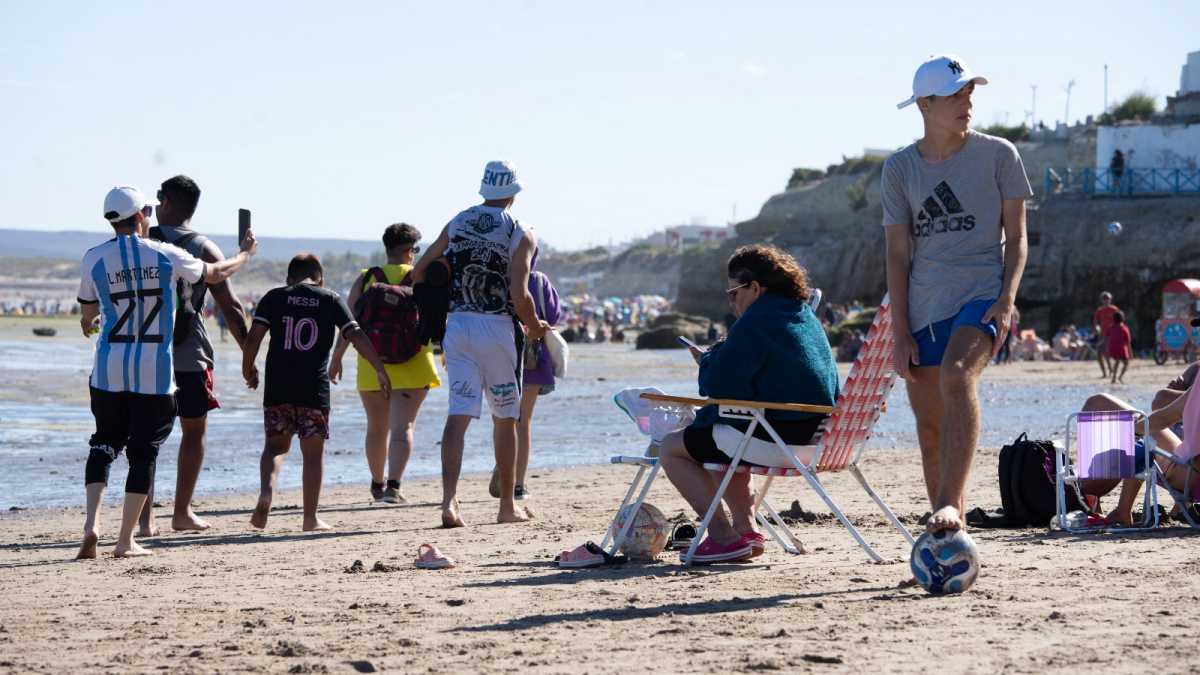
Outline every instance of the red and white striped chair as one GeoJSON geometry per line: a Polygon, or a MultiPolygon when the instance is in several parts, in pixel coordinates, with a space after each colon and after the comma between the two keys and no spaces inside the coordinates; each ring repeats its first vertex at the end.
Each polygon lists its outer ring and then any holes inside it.
{"type": "MultiPolygon", "coordinates": [[[[718,490],[683,561],[689,565],[734,473],[748,473],[767,477],[756,493],[755,516],[766,532],[787,552],[797,554],[804,552],[802,545],[766,498],[774,478],[803,476],[855,540],[874,561],[882,562],[883,558],[868,544],[827,491],[817,474],[848,470],[912,548],[914,539],[885,502],[872,488],[859,467],[864,447],[893,387],[896,377],[892,364],[893,339],[889,301],[885,297],[870,328],[865,342],[842,388],[835,407],[710,399],[696,399],[643,393],[642,398],[667,403],[701,405],[717,404],[722,418],[748,421],[749,425],[728,464],[704,464],[705,468],[723,474],[718,490]],[[831,413],[810,446],[790,446],[783,442],[765,417],[765,411],[771,409],[831,413]],[[765,430],[779,450],[779,459],[773,466],[745,465],[742,458],[757,426],[765,430]]],[[[632,485],[626,502],[633,493],[632,485]]]]}

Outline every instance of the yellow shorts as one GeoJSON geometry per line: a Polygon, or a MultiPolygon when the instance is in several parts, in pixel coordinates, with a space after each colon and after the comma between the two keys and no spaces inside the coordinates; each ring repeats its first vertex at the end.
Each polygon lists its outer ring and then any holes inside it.
{"type": "MultiPolygon", "coordinates": [[[[418,354],[407,362],[396,364],[386,364],[385,368],[393,389],[422,389],[440,386],[440,378],[434,360],[432,348],[427,344],[418,354]]],[[[375,371],[360,354],[358,357],[356,382],[358,391],[379,391],[380,387],[375,371]]]]}

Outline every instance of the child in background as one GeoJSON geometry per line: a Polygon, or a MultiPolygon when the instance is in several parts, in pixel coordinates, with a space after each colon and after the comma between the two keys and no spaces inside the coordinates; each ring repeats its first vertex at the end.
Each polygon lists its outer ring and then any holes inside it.
{"type": "Polygon", "coordinates": [[[266,525],[278,476],[294,435],[298,435],[303,456],[303,531],[332,529],[316,516],[323,473],[324,440],[329,437],[329,415],[330,407],[328,365],[337,330],[344,334],[375,370],[384,399],[390,397],[391,385],[383,363],[337,293],[323,287],[323,268],[315,255],[299,254],[289,263],[286,286],[270,290],[258,303],[243,352],[243,376],[250,389],[258,388],[258,371],[254,362],[266,333],[270,330],[271,336],[266,362],[266,381],[264,397],[265,444],[260,463],[261,492],[250,523],[261,530],[266,525]]]}
{"type": "Polygon", "coordinates": [[[1107,356],[1114,362],[1111,368],[1111,381],[1114,385],[1119,381],[1123,383],[1123,377],[1127,369],[1129,360],[1132,356],[1131,347],[1131,334],[1124,320],[1124,315],[1122,311],[1117,311],[1112,314],[1112,322],[1104,331],[1104,339],[1107,356]],[[1118,364],[1120,368],[1118,376],[1118,364]]]}

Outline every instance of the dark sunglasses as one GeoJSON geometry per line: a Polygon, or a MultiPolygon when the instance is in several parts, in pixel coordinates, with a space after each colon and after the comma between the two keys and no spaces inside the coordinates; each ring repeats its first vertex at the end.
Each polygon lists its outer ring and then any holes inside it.
{"type": "Polygon", "coordinates": [[[732,301],[736,298],[737,291],[748,286],[749,282],[738,285],[732,288],[726,289],[725,293],[726,293],[729,300],[732,301]]]}

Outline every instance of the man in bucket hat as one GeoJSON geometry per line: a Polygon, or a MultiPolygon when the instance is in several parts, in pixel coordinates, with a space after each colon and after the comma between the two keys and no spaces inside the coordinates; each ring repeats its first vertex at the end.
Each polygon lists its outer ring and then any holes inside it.
{"type": "Polygon", "coordinates": [[[916,103],[923,120],[924,137],[890,157],[884,165],[881,184],[888,288],[893,316],[895,368],[905,381],[915,417],[927,491],[933,510],[927,526],[932,531],[963,528],[964,491],[981,424],[977,388],[982,369],[1006,338],[1027,253],[1024,201],[1033,195],[1017,150],[1008,140],[971,131],[972,97],[977,85],[987,85],[987,79],[973,74],[961,59],[949,54],[931,57],[916,70],[911,97],[899,104],[899,109],[916,103]]]}
{"type": "Polygon", "coordinates": [[[523,323],[530,339],[542,338],[549,325],[537,318],[534,302],[527,288],[536,241],[531,229],[512,216],[509,208],[523,187],[511,163],[496,160],[486,165],[479,191],[485,201],[454,216],[413,269],[414,282],[421,282],[430,263],[445,255],[451,264],[450,304],[443,346],[449,389],[448,415],[442,438],[442,471],[443,485],[442,524],[446,527],[464,526],[456,496],[466,432],[471,420],[480,417],[483,397],[487,397],[494,424],[494,451],[501,492],[498,522],[522,522],[531,517],[526,509],[515,504],[516,425],[520,415],[521,384],[518,342],[522,332],[516,321],[523,323]]]}

